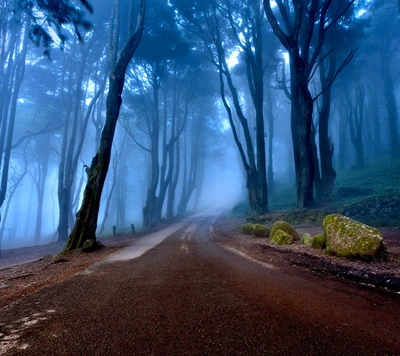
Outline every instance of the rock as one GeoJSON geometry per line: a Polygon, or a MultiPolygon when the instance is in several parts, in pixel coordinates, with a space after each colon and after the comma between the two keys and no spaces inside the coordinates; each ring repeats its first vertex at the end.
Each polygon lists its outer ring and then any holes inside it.
{"type": "Polygon", "coordinates": [[[251,235],[252,233],[252,228],[253,224],[251,223],[245,223],[240,226],[240,232],[243,234],[247,235],[251,235]]]}
{"type": "Polygon", "coordinates": [[[253,224],[252,227],[252,234],[256,237],[269,237],[271,229],[264,225],[258,224],[253,224]]]}
{"type": "Polygon", "coordinates": [[[312,238],[310,234],[309,233],[305,233],[302,237],[301,239],[301,243],[305,245],[311,245],[311,242],[312,238]]]}
{"type": "Polygon", "coordinates": [[[280,245],[287,245],[292,243],[293,239],[293,237],[284,231],[279,229],[277,229],[278,230],[275,230],[273,236],[271,233],[270,242],[270,243],[280,245]]]}
{"type": "Polygon", "coordinates": [[[82,252],[91,252],[95,250],[97,246],[96,241],[92,239],[87,239],[84,243],[82,247],[82,252]]]}
{"type": "Polygon", "coordinates": [[[291,236],[293,240],[298,241],[300,240],[300,237],[296,231],[288,222],[280,220],[279,220],[275,222],[272,228],[270,234],[272,238],[273,236],[277,230],[281,230],[290,235],[291,236]]]}
{"type": "Polygon", "coordinates": [[[326,247],[326,236],[323,234],[318,234],[311,238],[310,245],[312,248],[317,249],[322,249],[326,247]]]}
{"type": "Polygon", "coordinates": [[[323,222],[323,228],[326,239],[326,245],[328,253],[343,257],[365,257],[378,255],[383,249],[383,238],[380,232],[376,229],[359,222],[338,214],[333,214],[326,216],[323,222]]]}

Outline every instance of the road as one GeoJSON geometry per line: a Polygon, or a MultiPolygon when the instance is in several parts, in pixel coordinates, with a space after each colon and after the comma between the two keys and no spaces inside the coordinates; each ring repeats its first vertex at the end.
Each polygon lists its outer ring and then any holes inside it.
{"type": "Polygon", "coordinates": [[[339,287],[345,283],[324,282],[309,274],[291,275],[279,268],[250,260],[225,249],[212,241],[212,217],[196,216],[176,227],[177,231],[154,237],[158,245],[154,248],[143,239],[125,251],[68,280],[48,287],[18,302],[0,310],[0,333],[4,333],[0,343],[0,354],[15,355],[254,355],[400,355],[400,300],[395,296],[383,295],[373,292],[367,294],[356,286],[339,287]]]}

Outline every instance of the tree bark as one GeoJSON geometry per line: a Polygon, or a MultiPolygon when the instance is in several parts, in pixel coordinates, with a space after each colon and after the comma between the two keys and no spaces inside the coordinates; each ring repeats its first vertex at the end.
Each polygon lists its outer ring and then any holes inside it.
{"type": "Polygon", "coordinates": [[[325,65],[323,55],[320,56],[320,75],[321,87],[325,89],[321,96],[322,100],[318,118],[319,122],[319,143],[320,171],[321,175],[320,183],[316,185],[317,199],[319,203],[325,203],[331,201],[334,191],[334,186],[336,177],[336,173],[333,167],[333,158],[334,148],[332,140],[329,134],[329,123],[331,108],[331,86],[328,84],[332,81],[335,74],[336,60],[336,54],[334,52],[329,55],[329,66],[327,74],[325,71],[325,65]]]}
{"type": "Polygon", "coordinates": [[[292,106],[291,115],[291,119],[292,141],[293,145],[296,180],[297,208],[313,207],[315,204],[313,193],[314,171],[314,162],[311,137],[311,132],[313,109],[313,101],[308,86],[308,77],[301,68],[305,67],[297,62],[301,59],[290,59],[291,73],[291,102],[292,106]]]}

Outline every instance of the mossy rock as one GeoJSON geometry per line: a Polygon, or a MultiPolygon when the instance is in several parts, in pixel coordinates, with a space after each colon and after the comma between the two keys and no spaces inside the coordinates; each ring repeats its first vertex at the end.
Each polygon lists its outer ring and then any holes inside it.
{"type": "Polygon", "coordinates": [[[311,238],[310,242],[310,246],[315,249],[322,249],[326,247],[326,236],[323,234],[318,234],[311,238]]]}
{"type": "Polygon", "coordinates": [[[253,224],[252,227],[252,234],[256,237],[269,237],[271,229],[264,225],[258,224],[253,224]]]}
{"type": "Polygon", "coordinates": [[[270,234],[272,238],[277,230],[281,230],[290,235],[294,241],[299,241],[300,239],[300,237],[296,231],[288,222],[280,220],[277,220],[273,225],[270,234]]]}
{"type": "Polygon", "coordinates": [[[277,229],[278,230],[275,230],[273,236],[271,233],[270,242],[270,243],[278,245],[288,245],[292,243],[293,239],[293,237],[284,231],[279,229],[277,229]]]}
{"type": "Polygon", "coordinates": [[[82,252],[90,252],[94,251],[97,247],[96,241],[93,239],[87,239],[83,244],[82,248],[82,252]]]}
{"type": "Polygon", "coordinates": [[[312,238],[310,234],[309,233],[305,233],[302,237],[301,239],[301,243],[305,245],[309,245],[310,247],[312,239],[312,238]]]}
{"type": "Polygon", "coordinates": [[[323,223],[323,228],[326,239],[326,246],[328,253],[343,257],[374,257],[378,255],[383,251],[384,247],[382,234],[376,229],[362,223],[338,214],[332,214],[325,217],[323,223]]]}
{"type": "Polygon", "coordinates": [[[253,224],[251,223],[245,223],[240,226],[240,232],[243,234],[248,235],[252,235],[252,230],[253,224]]]}

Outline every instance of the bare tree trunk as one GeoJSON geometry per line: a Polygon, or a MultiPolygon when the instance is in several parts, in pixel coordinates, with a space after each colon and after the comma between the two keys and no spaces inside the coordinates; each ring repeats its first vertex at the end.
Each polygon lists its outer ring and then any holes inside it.
{"type": "MultiPolygon", "coordinates": [[[[363,134],[364,111],[365,95],[365,91],[363,85],[359,84],[355,91],[355,106],[352,113],[349,114],[349,119],[350,133],[351,141],[354,147],[356,155],[356,168],[363,168],[365,163],[364,151],[363,134]]],[[[348,100],[351,104],[351,99],[349,96],[348,100]]]]}
{"type": "Polygon", "coordinates": [[[39,176],[36,183],[37,188],[37,192],[38,204],[36,221],[35,236],[35,240],[37,243],[40,239],[42,231],[42,226],[43,206],[45,191],[47,177],[48,171],[49,160],[50,150],[49,137],[46,137],[36,144],[40,149],[38,153],[38,170],[39,176]]]}
{"type": "Polygon", "coordinates": [[[313,193],[314,169],[314,162],[311,138],[311,130],[313,110],[313,101],[308,86],[308,77],[301,69],[304,67],[295,63],[295,59],[291,59],[291,100],[292,104],[291,117],[292,138],[294,155],[294,159],[296,175],[297,199],[297,208],[311,207],[315,205],[313,193]]]}
{"type": "Polygon", "coordinates": [[[267,177],[269,193],[270,197],[274,194],[275,188],[274,176],[273,165],[274,151],[273,153],[274,131],[274,105],[276,105],[274,101],[272,90],[270,85],[271,77],[270,75],[268,79],[268,84],[265,91],[265,107],[266,117],[268,125],[268,160],[267,177]]]}
{"type": "Polygon", "coordinates": [[[111,184],[111,188],[106,202],[106,205],[102,222],[98,231],[98,234],[101,234],[105,229],[105,225],[107,221],[109,213],[109,209],[111,202],[112,196],[116,185],[117,175],[117,171],[118,163],[120,159],[120,154],[117,153],[114,159],[113,166],[113,179],[111,184]]]}
{"type": "Polygon", "coordinates": [[[336,178],[336,173],[333,167],[333,160],[334,146],[331,138],[329,135],[329,123],[331,108],[331,86],[328,85],[332,81],[335,74],[336,66],[336,54],[332,52],[329,58],[329,66],[328,71],[326,74],[324,59],[321,51],[320,66],[320,73],[321,87],[325,89],[321,96],[322,100],[318,118],[319,126],[319,151],[321,175],[320,183],[316,185],[318,203],[325,203],[331,201],[334,191],[334,186],[336,178]]]}

